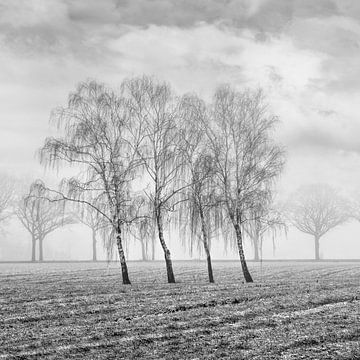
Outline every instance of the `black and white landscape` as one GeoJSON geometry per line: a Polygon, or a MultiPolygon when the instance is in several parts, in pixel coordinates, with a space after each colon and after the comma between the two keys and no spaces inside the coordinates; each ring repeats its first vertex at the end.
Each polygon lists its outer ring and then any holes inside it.
{"type": "Polygon", "coordinates": [[[0,359],[360,359],[360,64],[360,3],[356,0],[103,0],[0,0],[0,359]]]}

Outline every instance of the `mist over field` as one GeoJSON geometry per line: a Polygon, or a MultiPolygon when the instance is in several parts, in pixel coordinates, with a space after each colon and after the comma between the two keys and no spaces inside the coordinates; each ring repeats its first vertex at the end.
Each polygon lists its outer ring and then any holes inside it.
{"type": "MultiPolygon", "coordinates": [[[[46,255],[46,260],[88,260],[92,259],[91,231],[84,226],[71,225],[50,235],[43,247],[46,255]]],[[[275,250],[273,248],[271,236],[267,237],[264,243],[263,259],[313,259],[313,237],[301,233],[295,229],[288,232],[287,237],[283,235],[276,239],[275,250]]],[[[353,223],[336,229],[324,238],[321,251],[324,259],[359,259],[357,249],[359,241],[357,237],[359,224],[353,223]]],[[[0,260],[8,260],[29,261],[31,252],[30,236],[15,223],[8,227],[2,244],[0,260]]],[[[174,259],[199,259],[203,257],[196,253],[191,256],[182,246],[177,235],[170,237],[169,245],[172,251],[174,259]]],[[[237,259],[238,255],[235,249],[224,250],[221,243],[213,245],[213,257],[220,260],[231,259],[237,259]]],[[[141,255],[140,245],[135,243],[129,251],[129,260],[141,260],[141,255]]],[[[250,260],[253,256],[253,250],[250,243],[245,242],[245,252],[250,260]]],[[[100,243],[98,248],[99,260],[106,260],[106,253],[100,243]]],[[[157,244],[156,259],[162,260],[161,250],[157,244]]]]}

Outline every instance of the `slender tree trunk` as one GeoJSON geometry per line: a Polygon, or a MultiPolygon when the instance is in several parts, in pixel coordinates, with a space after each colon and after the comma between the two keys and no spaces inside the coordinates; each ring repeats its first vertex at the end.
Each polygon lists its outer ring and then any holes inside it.
{"type": "Polygon", "coordinates": [[[164,252],[164,254],[166,265],[167,273],[168,283],[175,283],[175,279],[173,271],[171,256],[170,252],[166,245],[164,238],[163,229],[162,217],[160,209],[157,209],[157,215],[156,217],[158,229],[158,234],[161,245],[164,252]]]}
{"type": "Polygon", "coordinates": [[[205,221],[203,212],[201,206],[199,210],[201,220],[202,232],[203,236],[203,240],[204,248],[207,260],[208,275],[209,281],[210,283],[214,283],[214,279],[213,274],[211,259],[210,251],[208,242],[208,238],[207,234],[205,221]]]}
{"type": "Polygon", "coordinates": [[[210,283],[214,283],[213,271],[212,268],[211,257],[209,249],[207,242],[207,240],[204,240],[204,249],[206,254],[207,262],[208,275],[209,281],[210,283]]]}
{"type": "Polygon", "coordinates": [[[123,246],[122,244],[121,229],[119,226],[117,229],[116,237],[117,245],[119,256],[121,266],[122,276],[122,280],[125,285],[131,284],[128,274],[128,271],[125,256],[123,246]]]}
{"type": "Polygon", "coordinates": [[[253,280],[248,269],[245,257],[243,248],[242,233],[239,225],[238,224],[234,224],[234,226],[236,234],[238,248],[240,260],[244,277],[246,282],[253,282],[253,280]]]}
{"type": "Polygon", "coordinates": [[[260,261],[260,255],[259,251],[260,246],[258,238],[254,238],[256,239],[253,239],[254,256],[254,261],[260,261]]]}
{"type": "Polygon", "coordinates": [[[31,261],[34,262],[36,261],[36,239],[33,235],[32,238],[32,250],[31,261]]]}
{"type": "Polygon", "coordinates": [[[141,245],[142,259],[142,261],[147,261],[147,253],[146,244],[144,243],[144,239],[141,239],[140,241],[141,245]]]}
{"type": "Polygon", "coordinates": [[[96,231],[94,230],[92,230],[92,256],[93,254],[92,259],[93,261],[97,261],[97,246],[96,231]]]}
{"type": "Polygon", "coordinates": [[[320,260],[319,245],[319,240],[320,240],[319,236],[315,235],[314,239],[315,241],[314,240],[315,250],[315,259],[316,261],[320,260]]]}
{"type": "Polygon", "coordinates": [[[151,239],[152,253],[152,255],[151,260],[154,261],[155,259],[155,239],[154,235],[151,239]]]}
{"type": "Polygon", "coordinates": [[[146,261],[148,261],[150,256],[149,253],[149,242],[147,238],[145,241],[145,247],[146,261]]]}
{"type": "Polygon", "coordinates": [[[129,259],[129,241],[125,241],[124,247],[125,249],[126,258],[129,259]]]}
{"type": "Polygon", "coordinates": [[[43,237],[40,236],[38,240],[39,240],[39,260],[40,262],[43,261],[43,237]]]}

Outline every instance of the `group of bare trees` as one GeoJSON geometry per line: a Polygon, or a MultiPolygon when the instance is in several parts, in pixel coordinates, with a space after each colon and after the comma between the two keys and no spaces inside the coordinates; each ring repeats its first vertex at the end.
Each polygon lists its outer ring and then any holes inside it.
{"type": "Polygon", "coordinates": [[[35,187],[34,189],[30,189],[30,194],[26,195],[21,198],[15,211],[19,220],[31,236],[32,244],[32,251],[31,260],[35,262],[36,252],[36,245],[38,242],[38,261],[44,261],[43,243],[45,239],[50,233],[67,224],[71,224],[75,223],[73,216],[64,213],[64,204],[59,202],[55,203],[51,203],[42,197],[42,189],[35,187]]]}
{"type": "MultiPolygon", "coordinates": [[[[176,234],[191,251],[195,248],[206,255],[209,282],[215,282],[211,260],[211,243],[220,238],[237,249],[244,277],[247,282],[253,282],[244,254],[244,238],[249,239],[254,250],[254,260],[262,258],[263,241],[266,236],[275,237],[278,231],[286,230],[286,221],[301,231],[313,235],[315,242],[315,259],[320,259],[319,241],[329,230],[347,221],[356,211],[350,211],[348,203],[330,187],[322,185],[302,187],[291,196],[283,207],[274,205],[274,185],[284,166],[284,152],[272,137],[278,119],[269,113],[261,91],[239,91],[227,85],[217,88],[211,102],[206,102],[193,93],[177,97],[167,83],[145,76],[125,80],[117,91],[94,81],[81,82],[74,92],[70,94],[67,105],[53,110],[51,119],[58,129],[60,136],[48,138],[39,152],[40,162],[47,167],[72,166],[78,175],[70,178],[64,178],[57,189],[48,187],[41,180],[33,182],[28,193],[18,200],[15,213],[32,238],[32,258],[35,262],[36,244],[39,248],[39,261],[43,260],[43,241],[47,235],[64,225],[80,222],[92,230],[93,261],[97,260],[97,243],[100,236],[109,256],[115,246],[120,260],[123,284],[130,284],[125,251],[132,243],[129,239],[140,243],[143,260],[154,259],[156,236],[161,246],[165,260],[168,282],[172,284],[175,280],[167,234],[176,234]]],[[[13,193],[11,182],[4,178],[0,185],[8,190],[0,192],[0,222],[11,214],[8,209],[13,193]]]]}
{"type": "Polygon", "coordinates": [[[144,246],[149,244],[148,239],[156,234],[163,251],[169,284],[176,281],[165,231],[172,225],[182,234],[187,233],[195,241],[199,241],[203,247],[208,261],[209,280],[214,281],[211,264],[210,242],[213,235],[230,237],[236,243],[245,280],[251,282],[252,278],[247,267],[243,247],[245,229],[251,230],[255,223],[268,223],[270,200],[274,182],[281,172],[284,161],[283,151],[273,140],[271,135],[277,119],[268,113],[261,91],[238,91],[228,86],[217,88],[211,103],[206,103],[195,95],[175,96],[168,84],[145,76],[122,81],[119,92],[91,80],[80,84],[74,92],[70,94],[67,106],[53,110],[52,119],[63,136],[54,138],[48,138],[40,152],[40,160],[45,166],[72,165],[80,171],[76,177],[62,180],[59,189],[49,189],[41,181],[32,186],[38,193],[36,200],[45,199],[50,203],[71,203],[81,211],[94,211],[101,220],[103,227],[108,229],[108,249],[116,244],[121,266],[123,283],[130,284],[124,250],[124,240],[130,233],[142,238],[144,246]]]}
{"type": "Polygon", "coordinates": [[[0,231],[5,222],[9,222],[14,217],[20,222],[31,237],[31,261],[44,261],[44,239],[51,233],[67,225],[81,223],[88,227],[92,230],[93,249],[93,260],[96,261],[97,257],[96,253],[97,237],[100,232],[103,237],[104,222],[102,218],[94,211],[90,208],[84,208],[81,212],[77,212],[69,206],[65,207],[65,202],[50,202],[44,195],[44,188],[38,185],[42,182],[39,179],[28,186],[25,180],[22,181],[5,174],[0,174],[0,231]]]}

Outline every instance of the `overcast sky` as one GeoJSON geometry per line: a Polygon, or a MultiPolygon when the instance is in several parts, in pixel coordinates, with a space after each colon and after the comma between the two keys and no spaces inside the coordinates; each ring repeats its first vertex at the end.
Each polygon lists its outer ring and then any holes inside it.
{"type": "Polygon", "coordinates": [[[208,98],[218,84],[228,82],[239,88],[260,86],[265,90],[272,110],[281,120],[276,137],[287,148],[288,162],[280,183],[280,191],[291,191],[302,183],[327,182],[348,191],[355,191],[360,185],[360,2],[355,0],[122,0],[0,0],[0,171],[29,178],[43,176],[43,171],[34,155],[46,136],[54,132],[49,127],[48,120],[51,109],[65,103],[68,94],[79,81],[92,78],[115,85],[131,75],[152,74],[169,81],[177,92],[196,91],[208,98]]]}

